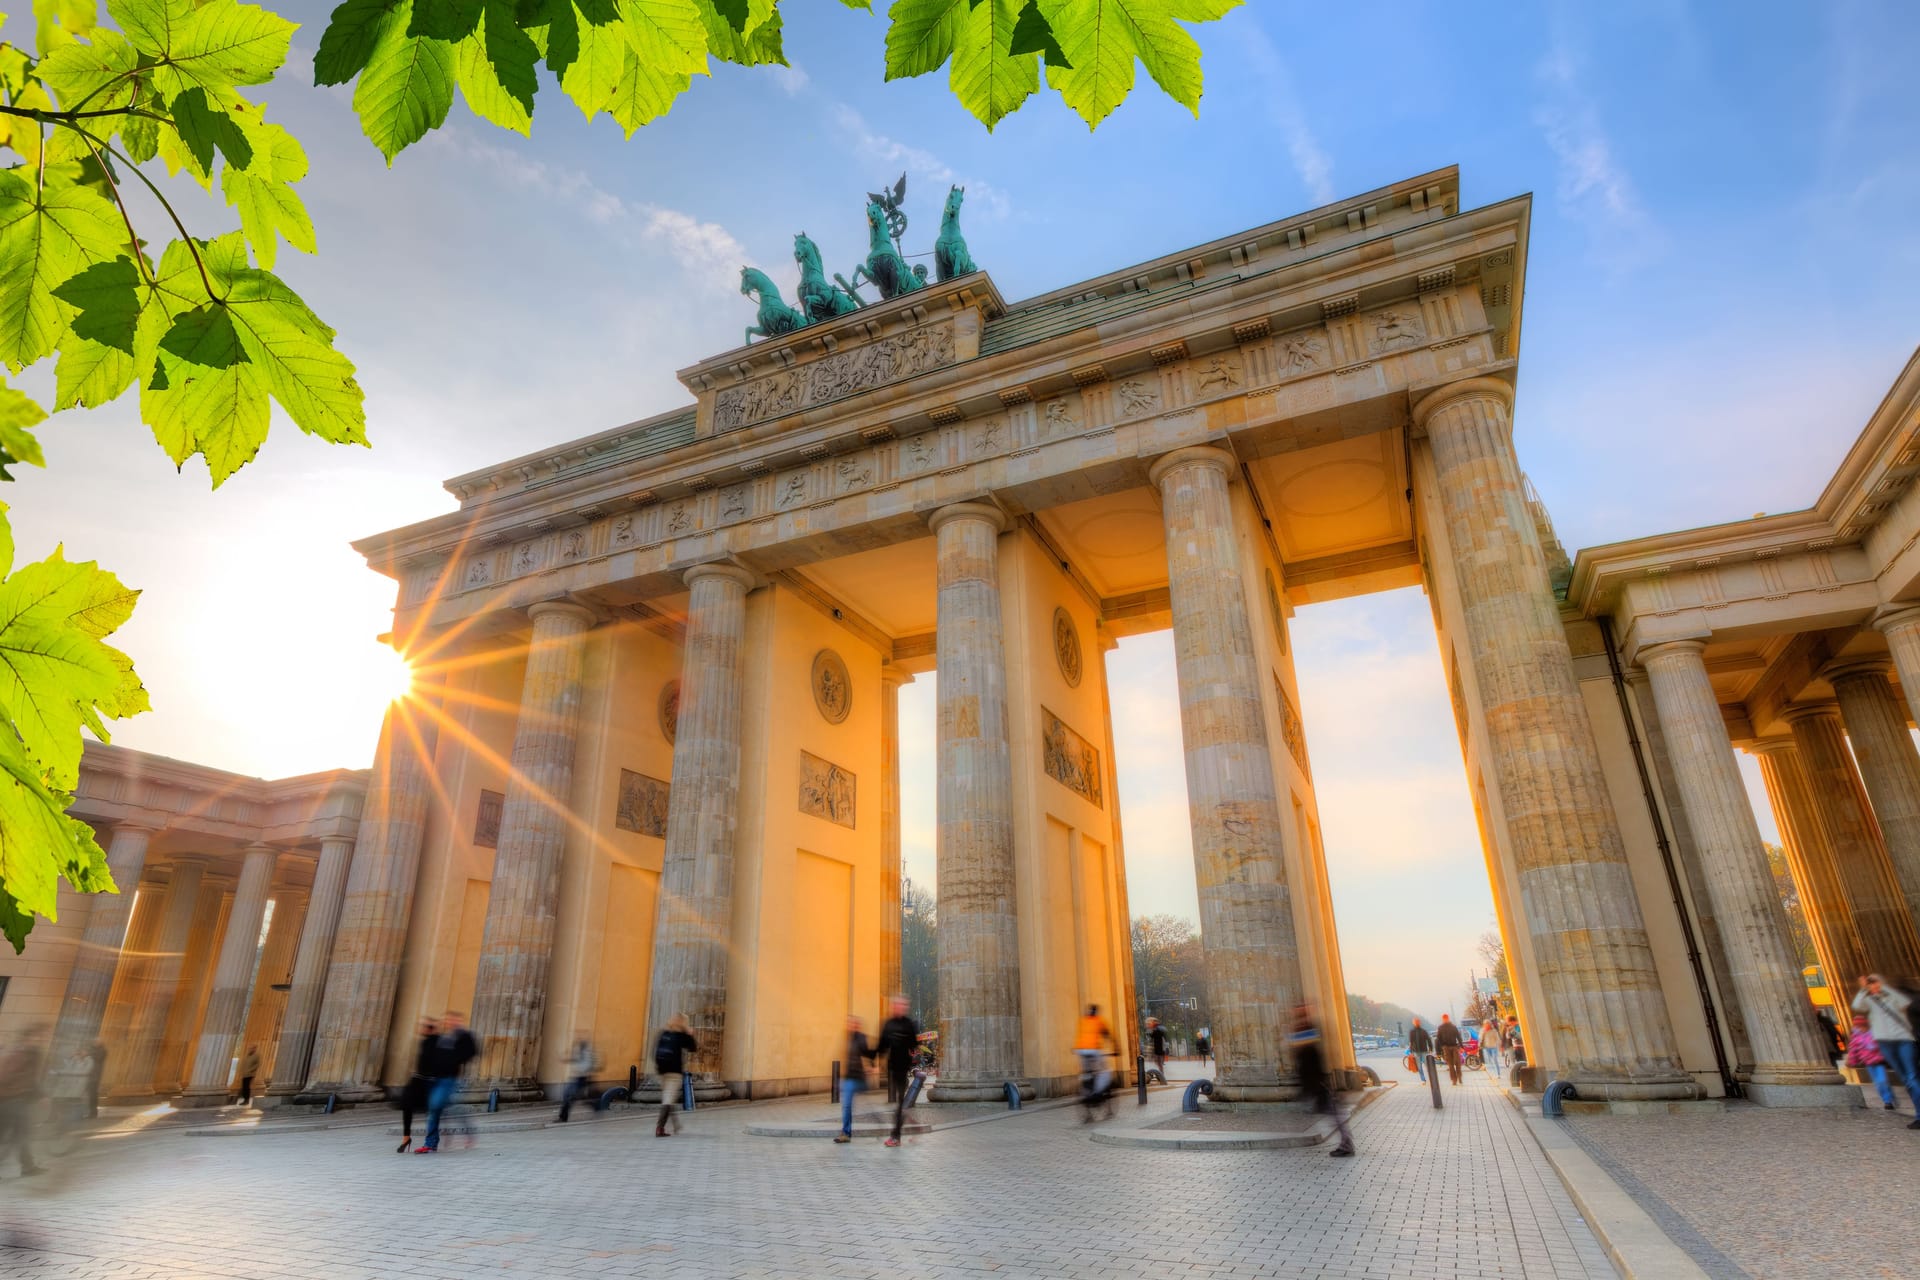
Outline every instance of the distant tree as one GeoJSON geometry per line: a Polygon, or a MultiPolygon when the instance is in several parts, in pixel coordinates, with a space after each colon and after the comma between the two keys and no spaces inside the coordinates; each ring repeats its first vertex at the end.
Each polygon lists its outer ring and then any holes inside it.
{"type": "Polygon", "coordinates": [[[1790,940],[1799,965],[1803,968],[1819,963],[1798,887],[1793,879],[1785,851],[1782,846],[1769,843],[1765,848],[1776,891],[1786,910],[1790,940]]]}
{"type": "Polygon", "coordinates": [[[1205,965],[1201,941],[1192,920],[1163,914],[1135,919],[1132,926],[1132,948],[1140,1017],[1157,1016],[1175,1038],[1189,1038],[1209,1021],[1205,965]]]}
{"type": "Polygon", "coordinates": [[[1483,932],[1477,944],[1477,949],[1486,967],[1488,975],[1495,980],[1499,1007],[1510,1011],[1514,1004],[1513,989],[1509,965],[1502,936],[1498,929],[1494,928],[1483,932]]]}
{"type": "Polygon", "coordinates": [[[923,888],[909,884],[902,896],[902,982],[915,1020],[925,1029],[937,1028],[939,1021],[937,902],[934,894],[923,888]]]}

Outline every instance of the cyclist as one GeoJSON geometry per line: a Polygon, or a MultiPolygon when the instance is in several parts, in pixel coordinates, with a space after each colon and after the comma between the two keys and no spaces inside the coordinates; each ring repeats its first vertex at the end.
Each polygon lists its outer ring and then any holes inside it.
{"type": "Polygon", "coordinates": [[[1112,1072],[1104,1067],[1105,1046],[1116,1044],[1109,1024],[1101,1017],[1098,1005],[1089,1004],[1085,1015],[1080,1018],[1075,1050],[1081,1064],[1080,1099],[1084,1107],[1083,1123],[1092,1122],[1096,1106],[1104,1105],[1107,1115],[1112,1115],[1111,1091],[1112,1072]]]}

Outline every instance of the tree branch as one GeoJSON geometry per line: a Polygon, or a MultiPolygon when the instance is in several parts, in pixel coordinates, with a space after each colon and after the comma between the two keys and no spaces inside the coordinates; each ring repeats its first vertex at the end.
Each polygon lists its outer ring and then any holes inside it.
{"type": "Polygon", "coordinates": [[[226,298],[214,290],[196,241],[187,230],[171,204],[157,186],[141,170],[139,166],[88,131],[75,123],[66,126],[74,129],[126,164],[131,172],[145,185],[166,211],[192,256],[208,296],[215,301],[224,302],[226,298]]]}

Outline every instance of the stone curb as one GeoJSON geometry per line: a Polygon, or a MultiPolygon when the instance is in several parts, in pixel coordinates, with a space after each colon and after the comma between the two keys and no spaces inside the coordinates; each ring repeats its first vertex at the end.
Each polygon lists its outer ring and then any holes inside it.
{"type": "MultiPolygon", "coordinates": [[[[1322,1131],[1318,1126],[1305,1133],[1266,1133],[1235,1131],[1156,1130],[1150,1127],[1123,1127],[1095,1130],[1089,1135],[1093,1142],[1103,1145],[1169,1150],[1253,1150],[1309,1147],[1324,1143],[1331,1134],[1331,1130],[1322,1131]]],[[[1384,1082],[1362,1092],[1353,1099],[1349,1120],[1384,1095],[1397,1082],[1384,1082]]],[[[1153,1119],[1156,1125],[1169,1117],[1160,1116],[1153,1119]]]]}
{"type": "MultiPolygon", "coordinates": [[[[1024,1103],[1020,1111],[1005,1109],[991,1114],[971,1116],[943,1122],[912,1121],[904,1127],[903,1134],[924,1135],[967,1126],[1000,1121],[1030,1111],[1049,1111],[1068,1105],[1077,1105],[1077,1098],[1065,1097],[1024,1103]]],[[[748,1126],[745,1131],[749,1136],[786,1138],[831,1138],[839,1132],[830,1119],[805,1126],[783,1125],[748,1126]]],[[[871,1126],[855,1125],[854,1137],[885,1137],[891,1133],[891,1125],[871,1126]]],[[[938,1104],[928,1104],[937,1114],[938,1104]]]]}
{"type": "Polygon", "coordinates": [[[1708,1273],[1695,1263],[1624,1190],[1555,1121],[1528,1114],[1522,1121],[1543,1151],[1572,1200],[1625,1280],[1707,1280],[1708,1273]]]}

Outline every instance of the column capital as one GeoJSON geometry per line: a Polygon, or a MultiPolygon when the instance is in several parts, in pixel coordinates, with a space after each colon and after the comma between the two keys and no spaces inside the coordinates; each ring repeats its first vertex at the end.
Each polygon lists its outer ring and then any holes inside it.
{"type": "Polygon", "coordinates": [[[598,616],[594,610],[579,602],[565,599],[554,599],[533,603],[527,607],[527,616],[536,624],[544,617],[552,616],[577,620],[586,628],[590,628],[598,622],[598,616]]]}
{"type": "Polygon", "coordinates": [[[1877,677],[1884,681],[1891,670],[1892,665],[1889,657],[1885,655],[1872,655],[1864,657],[1842,659],[1827,663],[1818,673],[1832,685],[1850,679],[1868,679],[1877,677]]]}
{"type": "Polygon", "coordinates": [[[880,677],[883,684],[897,687],[914,681],[914,675],[893,663],[889,661],[883,663],[880,672],[880,677]]]}
{"type": "Polygon", "coordinates": [[[1412,414],[1414,425],[1424,430],[1433,414],[1450,404],[1463,399],[1488,399],[1497,401],[1506,412],[1511,413],[1515,395],[1514,386],[1502,380],[1484,376],[1465,379],[1442,386],[1428,393],[1414,404],[1412,414]]]}
{"type": "Polygon", "coordinates": [[[116,835],[122,832],[134,832],[143,833],[150,837],[160,833],[165,830],[163,825],[155,822],[139,820],[120,820],[111,824],[111,834],[116,835]]]}
{"type": "Polygon", "coordinates": [[[997,533],[1006,532],[1011,523],[1001,509],[988,503],[976,502],[960,502],[938,508],[929,515],[928,522],[932,531],[937,535],[944,525],[958,519],[976,519],[992,525],[997,533]]]}
{"type": "Polygon", "coordinates": [[[1920,627],[1920,602],[1895,602],[1882,605],[1870,619],[1870,625],[1884,635],[1920,627]]]}
{"type": "Polygon", "coordinates": [[[727,562],[712,562],[689,567],[682,576],[684,582],[690,589],[703,579],[716,579],[730,582],[741,587],[744,592],[750,592],[757,587],[758,581],[753,573],[743,567],[727,562]]]}
{"type": "Polygon", "coordinates": [[[1755,756],[1789,754],[1798,749],[1794,740],[1790,735],[1774,735],[1768,737],[1753,739],[1745,745],[1744,749],[1755,756]]]}
{"type": "Polygon", "coordinates": [[[1180,449],[1165,455],[1152,464],[1149,470],[1150,481],[1157,487],[1165,476],[1177,470],[1191,466],[1200,466],[1214,469],[1231,481],[1238,470],[1237,458],[1225,449],[1214,446],[1194,446],[1180,449]]]}
{"type": "Polygon", "coordinates": [[[1700,665],[1704,666],[1705,641],[1698,639],[1677,639],[1657,642],[1641,647],[1636,654],[1636,664],[1644,668],[1651,660],[1685,654],[1693,656],[1700,665]]]}
{"type": "Polygon", "coordinates": [[[1781,711],[1781,718],[1791,725],[1804,721],[1818,719],[1838,719],[1839,711],[1837,702],[1830,700],[1792,704],[1781,711]]]}

